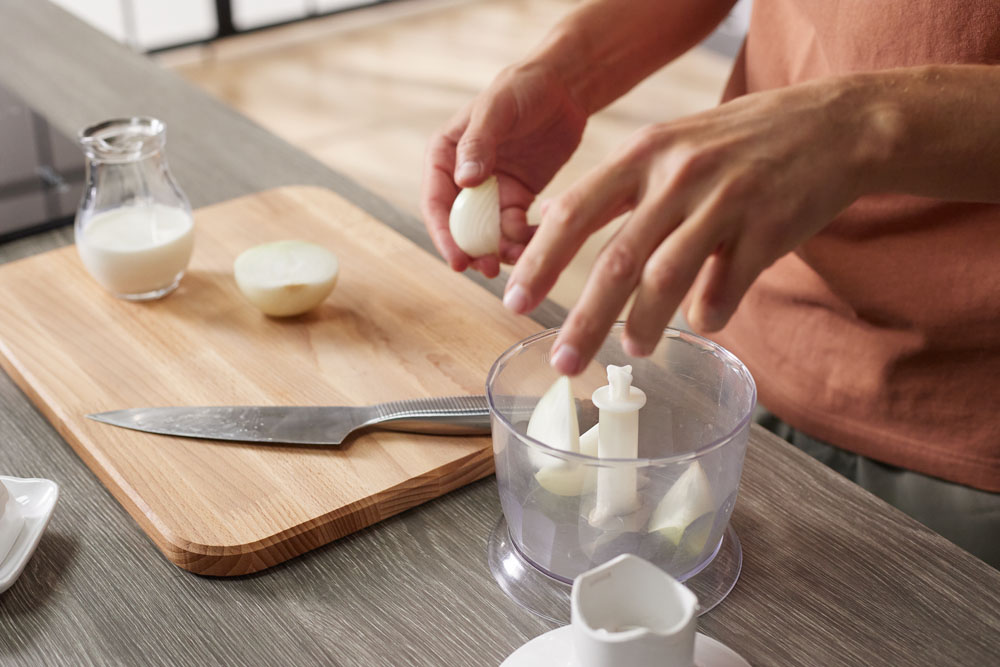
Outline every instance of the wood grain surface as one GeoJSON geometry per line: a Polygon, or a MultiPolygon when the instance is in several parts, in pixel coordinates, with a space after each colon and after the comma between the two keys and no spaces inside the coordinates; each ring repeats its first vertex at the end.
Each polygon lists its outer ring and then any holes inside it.
{"type": "Polygon", "coordinates": [[[326,189],[286,186],[195,211],[196,249],[180,288],[163,300],[140,304],[114,298],[89,277],[74,247],[52,251],[0,267],[0,298],[7,316],[0,320],[0,362],[173,563],[199,574],[238,575],[262,570],[492,473],[492,451],[489,437],[452,437],[369,431],[336,448],[262,446],[165,437],[112,427],[86,418],[86,414],[123,408],[168,405],[366,405],[410,398],[484,394],[484,379],[491,364],[506,348],[541,328],[526,317],[512,317],[494,296],[455,273],[402,236],[326,189]],[[320,307],[303,316],[281,319],[265,317],[240,294],[232,275],[233,260],[249,246],[289,238],[311,241],[333,250],[341,262],[337,289],[320,307]]]}
{"type": "MultiPolygon", "coordinates": [[[[0,597],[0,663],[7,665],[198,665],[495,666],[526,640],[552,628],[508,599],[493,580],[486,565],[486,540],[501,512],[493,478],[481,480],[255,575],[225,578],[194,576],[165,560],[136,523],[6,375],[0,373],[0,472],[17,476],[50,478],[60,483],[61,497],[50,525],[21,578],[0,597]]],[[[982,667],[1000,664],[1000,574],[769,434],[754,427],[733,522],[744,546],[744,569],[736,588],[721,605],[700,619],[700,630],[736,649],[755,666],[982,667]]],[[[332,188],[388,225],[429,248],[419,223],[184,83],[43,1],[0,0],[0,82],[26,97],[71,133],[88,121],[134,112],[164,117],[173,129],[167,144],[172,166],[194,205],[201,206],[282,185],[304,182],[332,188]]],[[[72,236],[58,231],[0,246],[0,261],[31,255],[66,244],[72,236]]],[[[545,326],[559,323],[559,310],[542,310],[533,316],[545,326]]],[[[497,294],[503,284],[487,285],[497,294]]]]}

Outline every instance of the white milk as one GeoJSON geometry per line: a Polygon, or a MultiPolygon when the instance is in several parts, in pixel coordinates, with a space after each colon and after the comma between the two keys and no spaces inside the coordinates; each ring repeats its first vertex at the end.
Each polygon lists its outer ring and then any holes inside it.
{"type": "Polygon", "coordinates": [[[81,238],[77,238],[77,248],[85,266],[101,285],[117,295],[136,295],[152,292],[170,287],[187,266],[193,249],[193,222],[189,213],[183,209],[157,204],[119,208],[95,215],[85,227],[81,238]]]}

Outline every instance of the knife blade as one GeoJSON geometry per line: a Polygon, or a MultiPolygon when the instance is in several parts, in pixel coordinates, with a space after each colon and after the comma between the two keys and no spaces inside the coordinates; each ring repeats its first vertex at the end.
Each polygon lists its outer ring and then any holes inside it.
{"type": "Polygon", "coordinates": [[[490,433],[490,414],[485,396],[461,396],[397,401],[367,406],[211,406],[134,408],[86,415],[90,419],[119,427],[157,434],[205,439],[262,443],[306,445],[340,445],[352,432],[371,427],[405,432],[456,435],[482,435],[490,433]]]}

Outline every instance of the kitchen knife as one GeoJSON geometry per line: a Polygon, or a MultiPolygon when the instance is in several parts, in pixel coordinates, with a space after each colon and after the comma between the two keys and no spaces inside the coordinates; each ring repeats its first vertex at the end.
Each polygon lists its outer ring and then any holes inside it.
{"type": "Polygon", "coordinates": [[[137,408],[86,415],[91,419],[116,426],[157,434],[207,439],[265,443],[307,445],[339,445],[354,431],[368,427],[416,433],[456,435],[484,435],[490,433],[490,416],[485,395],[404,400],[368,406],[226,406],[137,408]]]}

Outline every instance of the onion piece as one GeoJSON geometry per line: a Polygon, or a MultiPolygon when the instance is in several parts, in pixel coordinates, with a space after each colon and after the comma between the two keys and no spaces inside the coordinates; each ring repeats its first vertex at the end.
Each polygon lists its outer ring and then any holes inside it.
{"type": "Polygon", "coordinates": [[[499,250],[500,231],[500,211],[498,183],[496,177],[491,176],[482,184],[473,188],[465,188],[458,195],[451,209],[449,221],[449,228],[452,236],[459,248],[471,257],[477,257],[497,254],[499,250]]]}
{"type": "Polygon", "coordinates": [[[526,433],[530,437],[554,448],[572,452],[580,452],[580,436],[576,408],[569,377],[562,376],[554,382],[537,403],[530,417],[526,433]]]}
{"type": "MultiPolygon", "coordinates": [[[[526,433],[530,437],[556,449],[572,452],[580,452],[583,439],[580,435],[576,406],[569,377],[563,376],[554,382],[537,403],[530,417],[526,433]]],[[[586,476],[584,467],[574,461],[568,461],[540,451],[529,445],[528,456],[536,471],[535,478],[541,486],[550,492],[562,496],[578,496],[585,486],[586,476]]],[[[589,431],[586,435],[588,446],[593,448],[596,456],[596,426],[592,438],[589,431]]]]}
{"type": "MultiPolygon", "coordinates": [[[[596,485],[596,467],[576,462],[560,461],[543,465],[535,474],[535,478],[539,485],[555,495],[564,496],[578,496],[593,491],[596,485]]],[[[596,425],[580,436],[580,453],[597,458],[598,452],[598,426],[596,425]]]]}
{"type": "Polygon", "coordinates": [[[658,532],[674,545],[679,545],[688,528],[697,522],[701,528],[689,537],[688,549],[694,552],[700,552],[708,538],[712,522],[704,517],[714,513],[716,509],[710,483],[700,463],[696,460],[684,471],[667,492],[654,511],[649,522],[649,532],[658,532]]]}
{"type": "Polygon", "coordinates": [[[294,316],[308,311],[319,305],[333,290],[339,274],[339,264],[337,258],[329,251],[313,243],[294,240],[287,240],[258,245],[247,250],[238,256],[234,263],[234,276],[238,286],[247,299],[267,315],[277,317],[294,316]]]}

